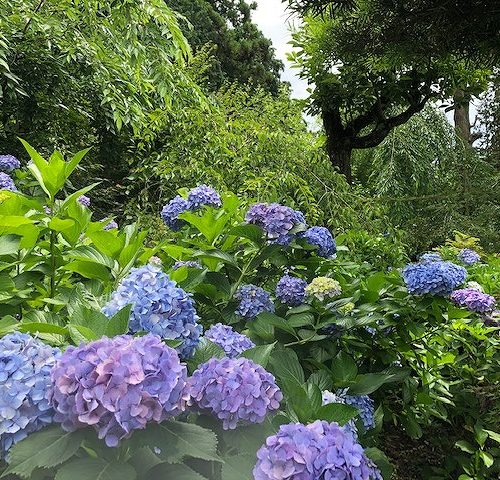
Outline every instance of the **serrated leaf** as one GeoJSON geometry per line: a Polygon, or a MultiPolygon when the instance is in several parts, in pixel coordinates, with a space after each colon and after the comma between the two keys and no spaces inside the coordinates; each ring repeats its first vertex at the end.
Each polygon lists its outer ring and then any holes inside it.
{"type": "Polygon", "coordinates": [[[356,379],[355,384],[349,387],[349,394],[360,395],[367,395],[372,393],[382,386],[383,384],[398,381],[402,378],[398,374],[376,373],[370,373],[368,374],[357,375],[356,379]]]}
{"type": "Polygon", "coordinates": [[[222,480],[253,480],[252,470],[256,462],[256,456],[247,453],[243,453],[238,455],[224,458],[225,462],[222,467],[222,480]]]}
{"type": "Polygon", "coordinates": [[[255,225],[246,224],[248,225],[242,225],[232,228],[229,232],[230,235],[246,238],[250,240],[254,243],[258,245],[263,244],[263,232],[261,228],[255,225]]]}
{"type": "Polygon", "coordinates": [[[176,480],[207,480],[206,478],[193,470],[187,466],[182,464],[175,464],[171,465],[167,464],[162,464],[157,466],[150,471],[147,476],[148,480],[165,480],[169,479],[176,480]]]}
{"type": "Polygon", "coordinates": [[[61,335],[65,336],[69,333],[67,328],[52,324],[48,323],[20,323],[18,328],[20,332],[27,333],[48,333],[61,335]]]}
{"type": "Polygon", "coordinates": [[[20,247],[21,236],[16,235],[5,235],[0,237],[0,256],[7,255],[12,255],[17,253],[20,247]]]}
{"type": "Polygon", "coordinates": [[[212,358],[223,358],[225,355],[225,351],[218,345],[203,337],[197,347],[195,351],[193,356],[188,360],[188,366],[191,372],[195,370],[199,365],[208,361],[212,358]]]}
{"type": "Polygon", "coordinates": [[[355,417],[359,414],[358,410],[354,407],[346,404],[335,403],[331,403],[326,405],[322,406],[316,411],[315,415],[315,419],[325,420],[329,422],[335,422],[342,426],[346,424],[350,420],[355,417]]]}
{"type": "Polygon", "coordinates": [[[129,322],[132,305],[126,305],[114,315],[109,320],[105,326],[104,335],[111,337],[127,333],[129,329],[129,322]]]}
{"type": "Polygon", "coordinates": [[[273,370],[277,377],[286,380],[291,378],[300,384],[303,384],[305,380],[304,376],[304,372],[298,358],[296,353],[290,349],[286,349],[282,350],[276,350],[272,353],[270,362],[273,370]]]}
{"type": "Polygon", "coordinates": [[[344,384],[355,379],[358,371],[357,365],[352,357],[346,353],[341,350],[332,361],[332,376],[335,382],[340,384],[344,384]]]}
{"type": "Polygon", "coordinates": [[[86,458],[81,458],[72,460],[60,468],[55,476],[55,480],[133,480],[137,479],[137,474],[134,468],[129,464],[121,462],[108,462],[103,459],[90,457],[86,458]]]}
{"type": "Polygon", "coordinates": [[[243,352],[240,356],[251,360],[265,368],[269,362],[270,356],[276,344],[276,343],[265,345],[260,345],[247,350],[243,352]]]}
{"type": "Polygon", "coordinates": [[[71,338],[75,345],[79,345],[81,343],[86,343],[90,341],[96,340],[101,337],[95,332],[89,328],[82,325],[76,325],[68,324],[68,328],[69,334],[71,338]]]}

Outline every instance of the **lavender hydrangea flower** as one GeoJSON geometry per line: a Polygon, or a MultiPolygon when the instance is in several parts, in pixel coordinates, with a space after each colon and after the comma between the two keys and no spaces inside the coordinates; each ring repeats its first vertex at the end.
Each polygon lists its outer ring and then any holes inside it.
{"type": "Polygon", "coordinates": [[[301,237],[305,238],[307,242],[311,245],[318,247],[316,251],[319,256],[326,258],[334,258],[337,250],[336,246],[336,242],[331,233],[327,228],[315,226],[310,228],[301,234],[301,237]]]}
{"type": "MultiPolygon", "coordinates": [[[[322,404],[323,406],[334,403],[335,404],[347,404],[345,396],[339,393],[340,392],[334,393],[330,391],[326,390],[322,392],[322,404]]],[[[354,419],[350,419],[343,427],[344,431],[352,436],[356,439],[358,438],[358,431],[354,419]]]]}
{"type": "Polygon", "coordinates": [[[158,336],[149,334],[142,337],[123,335],[109,339],[105,337],[99,340],[76,347],[69,347],[61,356],[52,372],[53,389],[50,393],[50,398],[56,412],[54,420],[61,423],[64,430],[71,431],[91,425],[96,429],[99,439],[104,439],[107,446],[116,447],[122,439],[130,437],[134,430],[143,429],[150,422],[160,422],[181,413],[185,407],[184,390],[186,385],[187,373],[186,367],[181,363],[175,350],[165,345],[158,336]]]}
{"type": "Polygon", "coordinates": [[[77,200],[81,205],[88,208],[89,206],[90,208],[91,201],[89,197],[84,195],[80,195],[77,200]]]}
{"type": "Polygon", "coordinates": [[[447,296],[456,288],[465,281],[468,272],[462,267],[450,262],[438,261],[434,262],[426,263],[409,264],[403,269],[402,274],[409,293],[415,295],[422,295],[426,294],[447,296]]]}
{"type": "Polygon", "coordinates": [[[201,185],[197,187],[192,189],[188,194],[188,208],[191,210],[195,210],[205,206],[220,207],[222,204],[221,199],[219,195],[215,189],[206,185],[201,185]]]}
{"type": "Polygon", "coordinates": [[[177,350],[182,358],[187,358],[191,356],[199,342],[203,327],[197,323],[198,317],[191,296],[182,289],[166,274],[152,264],[132,269],[130,273],[120,284],[108,303],[101,309],[109,318],[125,306],[131,304],[130,329],[131,333],[142,331],[154,333],[165,339],[181,340],[182,344],[178,346],[177,350]]]}
{"type": "Polygon", "coordinates": [[[307,282],[302,279],[288,275],[284,275],[278,282],[276,288],[276,296],[281,303],[291,306],[298,306],[304,303],[306,296],[305,290],[307,286],[307,282]]]}
{"type": "Polygon", "coordinates": [[[270,204],[262,203],[257,203],[250,207],[246,215],[245,219],[247,223],[257,225],[261,227],[270,241],[284,245],[288,245],[294,237],[291,233],[294,228],[301,224],[306,225],[304,216],[301,212],[293,210],[292,208],[275,203],[270,204]]]}
{"type": "Polygon", "coordinates": [[[471,249],[462,249],[457,256],[458,260],[462,262],[464,264],[468,266],[470,266],[481,261],[481,258],[479,254],[475,251],[471,249]]]}
{"type": "Polygon", "coordinates": [[[205,337],[219,346],[224,349],[225,355],[229,358],[234,358],[241,354],[244,351],[255,347],[255,345],[249,338],[244,335],[234,331],[232,327],[218,323],[209,328],[205,333],[205,337]]]}
{"type": "Polygon", "coordinates": [[[10,172],[16,169],[20,168],[20,162],[15,156],[11,155],[0,155],[0,171],[9,172],[10,172]]]}
{"type": "Polygon", "coordinates": [[[18,191],[13,180],[7,173],[1,172],[0,173],[0,190],[18,191]]]}
{"type": "Polygon", "coordinates": [[[161,216],[165,224],[172,230],[177,231],[181,229],[185,225],[184,221],[179,219],[178,215],[188,210],[189,206],[188,201],[179,195],[168,202],[163,208],[161,212],[161,216]]]}
{"type": "Polygon", "coordinates": [[[274,312],[275,308],[269,293],[260,287],[251,284],[240,286],[233,297],[241,302],[240,303],[235,313],[238,315],[247,319],[252,319],[264,312],[274,312]]]}
{"type": "Polygon", "coordinates": [[[323,391],[323,405],[330,403],[344,403],[355,407],[358,411],[364,427],[366,431],[375,427],[375,413],[373,400],[367,395],[348,395],[346,390],[344,389],[333,393],[327,390],[323,391]]]}
{"type": "Polygon", "coordinates": [[[496,300],[493,296],[483,293],[473,288],[466,288],[464,289],[455,290],[450,297],[453,302],[459,306],[468,308],[470,311],[478,313],[485,313],[494,310],[496,304],[496,300]]]}
{"type": "Polygon", "coordinates": [[[439,253],[433,252],[429,252],[422,254],[419,259],[419,262],[424,263],[442,261],[442,258],[439,253]]]}
{"type": "Polygon", "coordinates": [[[262,423],[268,414],[278,409],[283,396],[275,382],[275,378],[261,366],[246,358],[231,359],[226,357],[222,359],[213,358],[199,367],[188,380],[189,405],[194,405],[202,411],[210,412],[222,421],[224,429],[234,429],[238,426],[244,424],[262,423]]]}
{"type": "Polygon", "coordinates": [[[108,230],[118,229],[118,225],[116,221],[112,220],[108,222],[103,228],[104,231],[110,231],[108,230]]]}
{"type": "Polygon", "coordinates": [[[5,458],[12,445],[27,437],[31,433],[41,429],[52,422],[54,413],[46,397],[51,384],[50,372],[60,354],[59,350],[46,345],[40,341],[26,334],[14,333],[4,336],[0,341],[0,458],[5,458]]]}
{"type": "Polygon", "coordinates": [[[197,261],[176,261],[171,269],[176,270],[182,267],[192,268],[197,269],[203,269],[202,265],[197,261]]]}
{"type": "Polygon", "coordinates": [[[365,454],[362,447],[358,444],[356,440],[337,424],[319,420],[306,426],[298,423],[281,426],[277,434],[267,438],[266,442],[257,453],[257,463],[253,469],[254,480],[383,480],[376,466],[365,454]]]}

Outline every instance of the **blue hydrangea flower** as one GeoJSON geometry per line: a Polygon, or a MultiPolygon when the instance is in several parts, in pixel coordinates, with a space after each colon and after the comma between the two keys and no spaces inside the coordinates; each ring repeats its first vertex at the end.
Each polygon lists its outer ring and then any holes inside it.
{"type": "MultiPolygon", "coordinates": [[[[333,392],[326,390],[322,392],[322,406],[334,403],[337,404],[347,404],[345,396],[341,394],[342,392],[333,393],[333,392]]],[[[345,431],[356,439],[358,438],[358,431],[354,419],[351,419],[342,427],[345,431]]]]}
{"type": "Polygon", "coordinates": [[[233,297],[241,302],[240,303],[235,313],[240,316],[249,319],[254,318],[263,312],[274,312],[275,308],[269,293],[260,287],[251,284],[240,286],[233,297]]]}
{"type": "Polygon", "coordinates": [[[110,339],[105,337],[99,340],[76,347],[69,347],[62,355],[52,371],[53,388],[49,396],[56,412],[54,420],[61,423],[62,428],[68,432],[91,425],[98,433],[98,437],[105,440],[107,447],[116,447],[122,439],[130,437],[134,430],[145,428],[148,423],[153,422],[159,423],[182,412],[185,408],[186,402],[184,397],[187,377],[186,365],[181,364],[177,352],[163,343],[158,336],[149,334],[141,337],[122,335],[110,339]]]}
{"type": "Polygon", "coordinates": [[[369,430],[375,427],[375,416],[374,401],[367,395],[348,395],[346,389],[342,390],[338,390],[335,394],[327,390],[323,392],[323,404],[334,403],[344,403],[355,407],[358,411],[365,430],[369,430]]]}
{"type": "Polygon", "coordinates": [[[188,208],[191,210],[195,210],[205,206],[220,207],[222,204],[221,199],[219,195],[215,189],[206,185],[201,185],[191,190],[188,194],[188,208]]]}
{"type": "Polygon", "coordinates": [[[467,275],[466,269],[451,262],[437,261],[427,263],[408,264],[402,271],[403,277],[409,293],[415,295],[422,295],[426,294],[447,296],[455,289],[464,282],[467,275]]]}
{"type": "Polygon", "coordinates": [[[433,252],[429,252],[422,254],[419,259],[419,262],[424,263],[442,261],[442,258],[439,253],[433,252]]]}
{"type": "Polygon", "coordinates": [[[255,347],[255,345],[249,338],[244,335],[234,331],[232,327],[218,323],[209,328],[205,333],[205,337],[219,346],[224,349],[225,355],[229,358],[234,358],[241,354],[244,351],[255,347]]]}
{"type": "Polygon", "coordinates": [[[197,261],[176,261],[171,269],[176,270],[182,267],[192,268],[197,269],[203,269],[202,265],[197,261]]]}
{"type": "Polygon", "coordinates": [[[13,180],[7,173],[1,172],[0,173],[0,190],[18,191],[13,180]]]}
{"type": "Polygon", "coordinates": [[[102,309],[103,313],[109,317],[112,316],[125,306],[131,304],[130,329],[131,333],[142,331],[151,332],[165,339],[181,340],[182,344],[178,346],[177,350],[183,359],[191,356],[199,342],[203,327],[197,323],[198,317],[191,296],[182,289],[166,274],[152,264],[141,267],[132,269],[129,275],[121,282],[116,291],[112,294],[111,299],[102,309]]]}
{"type": "Polygon", "coordinates": [[[459,253],[457,257],[459,261],[468,266],[481,262],[481,258],[479,254],[475,251],[471,249],[462,249],[459,253]]]}
{"type": "Polygon", "coordinates": [[[275,378],[261,366],[246,358],[227,358],[219,359],[213,358],[206,363],[200,365],[188,381],[189,405],[194,405],[202,411],[210,412],[222,421],[224,429],[235,429],[238,425],[247,424],[262,423],[268,414],[278,409],[283,396],[275,382],[275,378]]]}
{"type": "Polygon", "coordinates": [[[11,446],[36,431],[53,422],[54,412],[46,398],[51,385],[50,372],[60,354],[59,350],[46,345],[40,341],[26,334],[11,333],[0,339],[0,458],[5,458],[11,446]]]}
{"type": "Polygon", "coordinates": [[[77,200],[82,206],[86,207],[90,207],[91,201],[89,197],[84,195],[80,195],[77,200]]]}
{"type": "Polygon", "coordinates": [[[0,155],[0,171],[9,172],[10,172],[16,169],[20,168],[20,162],[15,156],[11,155],[0,155]]]}
{"type": "Polygon", "coordinates": [[[112,220],[108,222],[103,228],[104,231],[110,231],[108,230],[118,229],[118,225],[116,221],[112,220]]]}
{"type": "Polygon", "coordinates": [[[493,296],[483,293],[474,288],[466,288],[464,289],[455,290],[450,297],[453,302],[459,306],[468,308],[470,311],[478,313],[485,313],[494,310],[496,304],[496,300],[493,296]]]}
{"type": "Polygon", "coordinates": [[[302,237],[306,239],[309,244],[318,247],[316,251],[319,256],[326,258],[334,258],[337,250],[336,246],[336,242],[331,233],[327,228],[315,226],[310,228],[301,234],[302,237]]]}
{"type": "Polygon", "coordinates": [[[276,288],[276,296],[281,303],[291,306],[298,306],[304,303],[306,296],[306,292],[307,282],[302,279],[288,275],[284,275],[278,282],[276,288]]]}
{"type": "Polygon", "coordinates": [[[161,216],[165,224],[172,230],[177,231],[181,229],[185,225],[184,221],[179,219],[178,215],[188,210],[189,208],[188,201],[179,195],[177,195],[164,206],[161,212],[161,216]]]}

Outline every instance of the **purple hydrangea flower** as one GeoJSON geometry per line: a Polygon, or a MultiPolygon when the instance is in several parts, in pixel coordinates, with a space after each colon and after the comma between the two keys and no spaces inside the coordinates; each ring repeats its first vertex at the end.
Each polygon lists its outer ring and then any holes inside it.
{"type": "Polygon", "coordinates": [[[301,212],[293,210],[292,208],[275,203],[270,204],[262,203],[256,203],[248,211],[245,218],[246,222],[250,224],[254,224],[260,226],[264,231],[270,241],[284,245],[288,245],[294,237],[291,233],[294,228],[301,224],[306,224],[304,216],[301,212]]]}
{"type": "Polygon", "coordinates": [[[59,350],[46,345],[40,341],[26,334],[14,333],[4,336],[0,341],[0,458],[5,458],[11,446],[26,437],[31,433],[41,429],[52,422],[54,413],[46,397],[51,384],[50,372],[60,354],[59,350]]]}
{"type": "Polygon", "coordinates": [[[252,319],[264,312],[274,312],[275,308],[269,293],[260,287],[251,284],[240,286],[233,297],[241,302],[240,303],[235,313],[238,315],[247,319],[252,319]]]}
{"type": "Polygon", "coordinates": [[[451,262],[437,261],[425,263],[410,264],[405,267],[402,272],[409,294],[418,295],[430,294],[433,295],[448,295],[461,284],[465,281],[467,274],[466,269],[451,262]]]}
{"type": "Polygon", "coordinates": [[[222,359],[213,358],[206,363],[200,365],[188,381],[189,405],[194,405],[202,411],[210,412],[222,421],[224,429],[234,429],[238,426],[244,424],[262,423],[268,414],[278,409],[283,396],[275,382],[275,378],[261,366],[246,358],[231,359],[226,357],[222,359]]]}
{"type": "Polygon", "coordinates": [[[101,309],[109,318],[125,306],[131,304],[130,329],[131,333],[142,331],[151,332],[165,339],[181,340],[182,344],[178,346],[177,350],[183,359],[191,356],[199,342],[203,327],[197,323],[198,317],[191,296],[182,289],[166,274],[152,264],[132,269],[130,273],[120,284],[108,303],[101,309]]]}
{"type": "Polygon", "coordinates": [[[302,279],[288,275],[284,275],[278,282],[276,288],[276,296],[281,303],[294,307],[303,304],[306,298],[306,292],[307,282],[302,279]]]}
{"type": "Polygon", "coordinates": [[[82,206],[86,207],[90,207],[91,202],[90,198],[84,195],[80,195],[77,200],[82,206]]]}
{"type": "Polygon", "coordinates": [[[439,253],[433,252],[429,252],[422,254],[419,259],[419,262],[423,263],[427,263],[434,262],[442,261],[442,258],[439,253]]]}
{"type": "Polygon", "coordinates": [[[168,202],[163,208],[161,212],[161,216],[165,224],[170,228],[175,231],[179,230],[185,225],[184,221],[179,219],[178,215],[188,210],[189,208],[188,201],[179,195],[168,202]]]}
{"type": "Polygon", "coordinates": [[[496,302],[495,298],[492,296],[481,292],[473,288],[466,288],[464,289],[455,290],[451,295],[451,300],[456,304],[462,307],[466,307],[473,312],[480,313],[485,313],[491,311],[495,308],[496,302]]]}
{"type": "Polygon", "coordinates": [[[10,172],[16,169],[20,168],[20,162],[15,156],[11,155],[0,155],[0,171],[9,172],[10,172]]]}
{"type": "MultiPolygon", "coordinates": [[[[344,394],[343,396],[343,391],[339,391],[335,393],[326,390],[322,392],[322,406],[334,403],[337,404],[347,404],[346,399],[344,394]]],[[[358,438],[358,431],[354,419],[351,419],[342,427],[345,431],[356,439],[358,438]]]]}
{"type": "Polygon", "coordinates": [[[220,207],[222,204],[221,199],[217,191],[210,187],[206,185],[201,185],[189,191],[188,198],[188,208],[191,210],[195,210],[205,206],[220,207]]]}
{"type": "Polygon", "coordinates": [[[104,231],[110,231],[108,230],[118,229],[118,225],[116,221],[112,220],[108,222],[103,228],[104,231]]]}
{"type": "Polygon", "coordinates": [[[254,480],[382,480],[380,472],[370,459],[366,456],[361,445],[338,424],[318,420],[310,425],[296,424],[282,425],[277,434],[267,438],[266,442],[257,453],[257,462],[253,471],[254,480]]]}
{"type": "Polygon", "coordinates": [[[185,407],[184,390],[186,385],[187,373],[186,367],[181,363],[175,350],[165,345],[158,336],[149,334],[142,337],[123,335],[109,339],[105,337],[96,341],[76,347],[69,347],[61,356],[52,372],[53,389],[50,394],[51,401],[56,412],[54,420],[61,423],[64,430],[71,431],[91,425],[98,433],[98,437],[105,440],[107,446],[116,447],[122,439],[127,438],[136,430],[145,428],[149,422],[160,422],[181,413],[185,407]]]}
{"type": "Polygon", "coordinates": [[[0,173],[0,190],[18,191],[13,180],[7,173],[1,172],[0,173]]]}
{"type": "Polygon", "coordinates": [[[317,254],[322,257],[327,258],[333,258],[337,252],[336,243],[331,233],[327,228],[315,226],[310,228],[301,234],[301,237],[305,238],[310,245],[317,246],[317,254]]]}
{"type": "Polygon", "coordinates": [[[236,357],[244,351],[255,347],[255,345],[249,338],[244,335],[234,331],[232,327],[218,323],[208,329],[205,334],[206,338],[223,348],[227,357],[232,358],[236,357]]]}
{"type": "Polygon", "coordinates": [[[197,261],[176,261],[171,269],[176,270],[182,267],[192,268],[197,269],[203,269],[202,265],[197,261]]]}
{"type": "Polygon", "coordinates": [[[459,253],[457,257],[459,261],[468,266],[472,265],[481,261],[481,258],[479,254],[475,251],[471,249],[465,248],[467,249],[462,249],[459,253]]]}

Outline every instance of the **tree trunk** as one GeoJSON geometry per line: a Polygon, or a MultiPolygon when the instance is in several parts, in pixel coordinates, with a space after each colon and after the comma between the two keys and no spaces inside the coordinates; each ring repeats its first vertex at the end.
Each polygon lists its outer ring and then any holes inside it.
{"type": "Polygon", "coordinates": [[[458,135],[466,144],[471,145],[476,139],[471,134],[471,129],[469,105],[469,99],[465,98],[464,92],[461,90],[456,90],[454,97],[454,124],[458,135]]]}
{"type": "Polygon", "coordinates": [[[337,168],[341,174],[345,175],[347,181],[350,185],[352,182],[351,159],[352,148],[349,137],[347,135],[341,121],[339,112],[323,112],[323,122],[327,139],[326,146],[329,159],[333,166],[337,168]]]}
{"type": "Polygon", "coordinates": [[[334,144],[330,145],[330,142],[328,142],[327,150],[330,161],[334,167],[338,168],[339,172],[345,176],[348,183],[351,184],[352,182],[351,159],[352,149],[346,145],[342,145],[334,144]]]}

